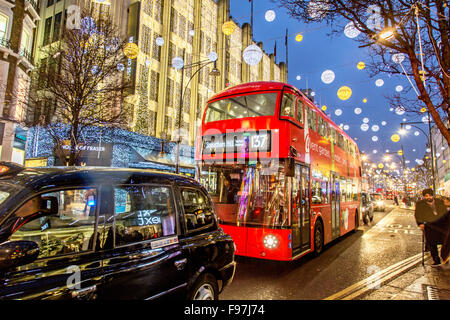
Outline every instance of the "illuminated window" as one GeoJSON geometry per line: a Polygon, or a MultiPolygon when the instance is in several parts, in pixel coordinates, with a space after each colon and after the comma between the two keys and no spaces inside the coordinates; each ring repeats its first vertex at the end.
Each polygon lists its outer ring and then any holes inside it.
{"type": "Polygon", "coordinates": [[[115,242],[116,246],[139,242],[172,235],[176,233],[175,222],[175,215],[171,189],[167,187],[145,186],[124,186],[119,188],[114,188],[115,226],[115,242]]]}
{"type": "Polygon", "coordinates": [[[97,203],[97,190],[93,188],[91,189],[80,189],[56,191],[32,198],[23,204],[14,214],[27,222],[11,235],[11,241],[24,240],[36,242],[39,246],[39,254],[38,258],[45,258],[88,251],[92,249],[97,203]]]}
{"type": "Polygon", "coordinates": [[[6,15],[0,14],[0,42],[3,38],[4,40],[7,36],[8,21],[9,19],[6,15]]]}
{"type": "Polygon", "coordinates": [[[188,189],[183,189],[181,193],[185,216],[186,225],[188,230],[190,231],[206,227],[212,225],[214,221],[214,213],[208,198],[200,190],[188,189]]]}

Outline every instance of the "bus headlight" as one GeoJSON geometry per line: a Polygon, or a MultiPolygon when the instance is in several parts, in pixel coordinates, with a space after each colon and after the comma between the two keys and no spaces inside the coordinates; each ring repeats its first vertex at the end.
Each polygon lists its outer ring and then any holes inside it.
{"type": "Polygon", "coordinates": [[[274,249],[278,247],[279,243],[278,239],[273,235],[269,235],[271,234],[267,235],[263,238],[263,243],[266,248],[270,249],[274,249]]]}

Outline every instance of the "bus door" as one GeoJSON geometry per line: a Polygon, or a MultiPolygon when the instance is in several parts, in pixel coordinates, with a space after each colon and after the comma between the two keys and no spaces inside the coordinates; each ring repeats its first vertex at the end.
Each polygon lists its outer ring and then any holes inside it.
{"type": "Polygon", "coordinates": [[[332,239],[339,237],[340,233],[340,185],[338,176],[332,172],[331,177],[331,217],[332,235],[332,239]]]}
{"type": "Polygon", "coordinates": [[[292,200],[292,209],[291,211],[293,215],[292,220],[292,251],[294,256],[311,248],[310,239],[311,233],[310,226],[310,168],[304,165],[296,164],[295,173],[295,177],[293,177],[292,200]]]}

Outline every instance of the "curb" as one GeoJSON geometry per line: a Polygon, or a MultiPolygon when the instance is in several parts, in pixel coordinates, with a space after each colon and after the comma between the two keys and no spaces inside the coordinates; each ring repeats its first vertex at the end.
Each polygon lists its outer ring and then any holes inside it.
{"type": "Polygon", "coordinates": [[[347,288],[324,299],[325,300],[351,300],[359,297],[375,289],[379,289],[383,285],[391,281],[397,277],[401,274],[406,272],[412,269],[418,265],[422,263],[422,252],[416,255],[399,262],[382,270],[363,280],[358,282],[347,288]]]}

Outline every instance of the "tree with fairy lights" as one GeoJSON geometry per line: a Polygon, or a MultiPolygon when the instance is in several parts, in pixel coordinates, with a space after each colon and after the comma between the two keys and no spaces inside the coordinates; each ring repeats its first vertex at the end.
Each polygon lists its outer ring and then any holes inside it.
{"type": "Polygon", "coordinates": [[[305,22],[325,22],[331,26],[333,34],[344,32],[347,37],[355,39],[363,47],[368,47],[368,54],[371,61],[366,64],[372,76],[383,73],[405,75],[411,86],[409,90],[403,91],[403,87],[395,89],[400,93],[390,97],[390,102],[406,111],[418,113],[427,113],[450,145],[450,132],[444,124],[449,119],[450,87],[450,39],[449,6],[446,0],[405,1],[397,0],[340,0],[336,1],[324,0],[280,0],[282,6],[288,9],[291,16],[305,22]],[[410,99],[408,92],[413,90],[414,99],[410,99]]]}
{"type": "Polygon", "coordinates": [[[123,51],[129,43],[118,38],[119,31],[107,15],[95,20],[86,12],[81,12],[79,26],[72,28],[65,27],[60,37],[59,41],[47,46],[42,49],[43,58],[39,67],[34,70],[31,75],[30,92],[26,102],[27,114],[26,126],[38,126],[47,130],[52,138],[55,146],[54,152],[63,164],[71,166],[78,164],[78,160],[85,146],[93,142],[85,139],[82,134],[88,127],[101,127],[107,129],[117,127],[125,127],[128,121],[129,114],[125,109],[123,97],[129,85],[123,74],[128,60],[123,51]]]}

